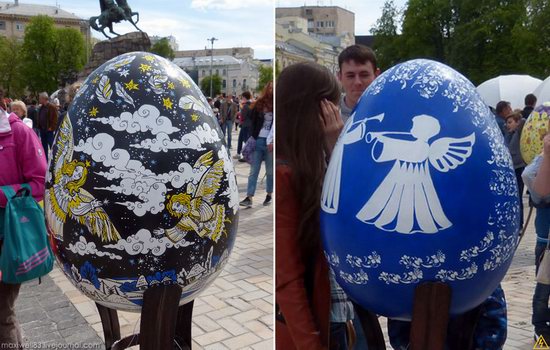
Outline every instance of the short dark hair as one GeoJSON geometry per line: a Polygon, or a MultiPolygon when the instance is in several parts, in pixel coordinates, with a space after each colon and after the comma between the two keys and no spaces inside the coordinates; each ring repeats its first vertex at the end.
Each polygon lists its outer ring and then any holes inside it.
{"type": "Polygon", "coordinates": [[[242,93],[242,96],[248,100],[252,99],[251,98],[251,93],[248,91],[246,91],[242,93]]]}
{"type": "Polygon", "coordinates": [[[528,106],[535,106],[536,102],[537,102],[537,98],[534,94],[530,93],[531,94],[526,95],[524,101],[525,105],[528,106]]]}
{"type": "Polygon", "coordinates": [[[507,106],[510,106],[510,102],[506,101],[499,101],[496,106],[496,113],[500,115],[507,106]]]}
{"type": "Polygon", "coordinates": [[[366,64],[367,62],[371,62],[375,71],[377,68],[377,63],[376,56],[373,50],[366,46],[357,44],[346,47],[339,55],[338,58],[339,69],[341,70],[343,63],[349,61],[354,61],[360,64],[366,64]]]}

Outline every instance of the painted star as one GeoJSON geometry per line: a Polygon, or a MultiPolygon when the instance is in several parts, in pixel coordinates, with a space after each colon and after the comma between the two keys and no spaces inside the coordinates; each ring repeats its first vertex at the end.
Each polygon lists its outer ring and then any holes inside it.
{"type": "Polygon", "coordinates": [[[129,90],[139,90],[139,88],[138,84],[134,83],[132,78],[131,82],[125,83],[125,87],[129,90]]]}
{"type": "Polygon", "coordinates": [[[171,109],[173,108],[173,104],[171,100],[169,99],[171,98],[163,98],[163,103],[164,107],[168,108],[166,109],[171,109]]]}
{"type": "Polygon", "coordinates": [[[127,69],[125,69],[121,71],[118,73],[122,76],[127,77],[129,73],[129,70],[127,69]]]}
{"type": "Polygon", "coordinates": [[[92,83],[96,84],[99,80],[99,76],[96,76],[92,81],[92,83]]]}
{"type": "Polygon", "coordinates": [[[98,108],[94,106],[89,112],[89,115],[93,117],[96,117],[98,112],[100,111],[97,109],[98,108]]]}
{"type": "Polygon", "coordinates": [[[155,59],[155,57],[151,55],[148,55],[143,58],[149,62],[153,62],[155,59]]]}
{"type": "Polygon", "coordinates": [[[172,89],[171,90],[175,89],[175,84],[173,82],[169,82],[167,85],[168,89],[172,89]]]}
{"type": "Polygon", "coordinates": [[[194,113],[191,117],[192,121],[196,122],[199,118],[199,117],[198,115],[194,113]]]}
{"type": "Polygon", "coordinates": [[[190,88],[191,86],[191,85],[188,80],[184,79],[185,78],[180,78],[179,80],[184,88],[190,88]]]}
{"type": "Polygon", "coordinates": [[[149,65],[145,64],[141,64],[139,68],[142,73],[150,71],[152,67],[149,65]]]}

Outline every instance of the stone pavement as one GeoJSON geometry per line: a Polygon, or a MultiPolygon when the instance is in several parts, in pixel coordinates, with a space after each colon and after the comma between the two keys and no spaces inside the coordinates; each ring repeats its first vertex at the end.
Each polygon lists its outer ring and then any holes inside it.
{"type": "MultiPolygon", "coordinates": [[[[263,165],[260,174],[253,208],[240,210],[239,227],[236,242],[227,264],[222,272],[212,284],[195,301],[193,313],[193,350],[249,349],[260,350],[273,349],[273,205],[264,207],[262,203],[265,197],[265,169],[263,165]]],[[[48,344],[97,344],[91,349],[105,349],[101,345],[103,336],[100,319],[94,303],[82,294],[71,284],[60,270],[56,267],[40,287],[34,282],[24,285],[17,306],[18,317],[21,321],[26,340],[29,344],[48,342],[48,344]]],[[[123,337],[139,331],[139,313],[118,312],[123,337]]],[[[249,164],[234,161],[241,200],[245,197],[249,168],[249,164]]],[[[233,132],[231,156],[235,154],[238,133],[233,132]]]]}

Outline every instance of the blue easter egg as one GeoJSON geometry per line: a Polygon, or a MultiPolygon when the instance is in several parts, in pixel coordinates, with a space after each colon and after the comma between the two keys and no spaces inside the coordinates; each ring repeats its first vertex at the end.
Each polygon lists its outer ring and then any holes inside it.
{"type": "Polygon", "coordinates": [[[397,65],[379,76],[363,94],[337,142],[325,178],[322,196],[321,228],[326,256],[339,284],[354,301],[377,314],[397,319],[411,320],[415,287],[422,282],[441,281],[449,284],[452,290],[451,315],[463,313],[482,303],[500,283],[510,265],[518,243],[520,213],[517,186],[512,161],[494,117],[469,80],[448,66],[431,60],[417,59],[397,65]]]}

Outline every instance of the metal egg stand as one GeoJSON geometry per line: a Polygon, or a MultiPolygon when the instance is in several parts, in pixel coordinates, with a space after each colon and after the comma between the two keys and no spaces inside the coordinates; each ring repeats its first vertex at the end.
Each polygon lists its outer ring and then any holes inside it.
{"type": "Polygon", "coordinates": [[[106,350],[121,350],[140,344],[140,350],[177,349],[190,350],[192,346],[191,330],[193,305],[193,301],[178,307],[182,291],[180,285],[165,285],[149,288],[144,292],[139,334],[133,334],[121,339],[120,328],[117,311],[96,303],[102,323],[106,350]]]}

